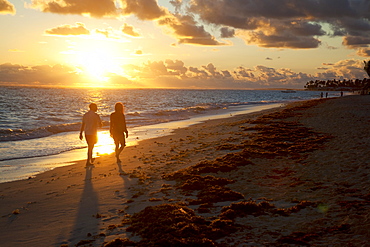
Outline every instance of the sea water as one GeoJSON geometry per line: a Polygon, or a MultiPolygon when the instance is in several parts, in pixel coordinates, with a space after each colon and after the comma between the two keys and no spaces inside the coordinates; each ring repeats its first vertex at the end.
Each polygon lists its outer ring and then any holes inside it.
{"type": "Polygon", "coordinates": [[[183,127],[210,119],[221,118],[277,107],[288,102],[316,98],[320,97],[320,93],[312,91],[297,91],[288,93],[277,90],[196,90],[174,89],[88,89],[13,87],[0,87],[0,182],[5,182],[28,178],[38,173],[68,164],[72,161],[86,159],[86,143],[78,138],[83,114],[87,111],[89,103],[96,103],[104,126],[99,131],[99,141],[94,150],[96,156],[114,153],[114,144],[109,135],[109,116],[114,110],[114,104],[121,101],[124,105],[127,124],[129,131],[128,145],[135,145],[141,140],[169,134],[176,128],[183,127]]]}

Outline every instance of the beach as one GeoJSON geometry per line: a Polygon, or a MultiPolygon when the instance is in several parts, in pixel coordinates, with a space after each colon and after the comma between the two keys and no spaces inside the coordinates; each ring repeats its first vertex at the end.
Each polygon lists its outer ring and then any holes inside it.
{"type": "Polygon", "coordinates": [[[370,239],[370,147],[370,110],[370,96],[354,96],[294,102],[285,106],[253,113],[207,121],[175,130],[173,134],[142,141],[136,145],[125,148],[121,155],[122,165],[116,164],[114,155],[105,155],[96,159],[94,167],[86,168],[84,160],[40,174],[29,179],[0,184],[0,246],[197,246],[310,246],[366,246],[370,239]]]}

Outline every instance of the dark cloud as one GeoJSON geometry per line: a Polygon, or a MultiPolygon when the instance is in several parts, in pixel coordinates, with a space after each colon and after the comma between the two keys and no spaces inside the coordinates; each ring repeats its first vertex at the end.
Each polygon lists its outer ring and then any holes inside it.
{"type": "Polygon", "coordinates": [[[164,8],[159,6],[156,0],[124,0],[120,1],[124,4],[124,8],[123,11],[126,15],[131,14],[132,14],[136,15],[139,19],[144,20],[154,20],[167,15],[167,10],[164,8]]]}
{"type": "Polygon", "coordinates": [[[224,38],[231,38],[235,36],[235,30],[227,27],[223,27],[220,29],[221,35],[221,37],[224,38]]]}
{"type": "Polygon", "coordinates": [[[370,35],[369,37],[363,36],[347,36],[343,38],[343,43],[345,46],[352,47],[367,47],[370,43],[370,35]]]}
{"type": "MultiPolygon", "coordinates": [[[[173,0],[169,1],[175,7],[175,13],[171,13],[168,9],[158,5],[158,0],[61,0],[57,1],[51,0],[32,0],[31,6],[45,12],[86,15],[93,17],[118,17],[124,15],[133,15],[142,20],[156,20],[160,25],[168,27],[172,30],[172,34],[183,44],[212,45],[225,45],[220,42],[203,27],[202,23],[220,26],[220,38],[230,38],[236,35],[244,39],[246,43],[268,48],[284,48],[299,49],[316,48],[321,45],[320,37],[324,35],[344,37],[343,44],[352,49],[370,46],[370,1],[364,0],[236,0],[195,0],[189,1],[173,0]],[[329,28],[328,33],[324,32],[324,25],[329,28]]],[[[131,26],[125,26],[123,32],[136,38],[139,33],[134,30],[130,30],[131,26]]],[[[10,4],[5,0],[0,0],[1,3],[10,4]]]]}
{"type": "Polygon", "coordinates": [[[5,0],[0,0],[0,14],[13,14],[13,16],[16,12],[16,10],[13,4],[12,5],[9,1],[5,0]]]}
{"type": "Polygon", "coordinates": [[[182,0],[171,0],[169,1],[175,8],[175,12],[177,13],[181,11],[182,4],[182,0]]]}
{"type": "Polygon", "coordinates": [[[225,45],[225,43],[220,42],[216,40],[214,36],[213,36],[205,30],[204,26],[198,25],[192,16],[186,15],[171,15],[158,21],[159,25],[162,25],[170,28],[175,36],[178,38],[180,44],[182,43],[187,44],[208,45],[212,46],[221,45],[225,45]]]}
{"type": "Polygon", "coordinates": [[[168,59],[165,61],[166,67],[167,65],[168,70],[176,72],[178,75],[182,75],[186,73],[188,69],[184,66],[184,62],[177,60],[173,61],[173,60],[168,59]]]}
{"type": "Polygon", "coordinates": [[[65,36],[72,35],[76,36],[79,35],[89,35],[90,33],[91,32],[87,29],[83,23],[76,23],[76,26],[66,25],[64,25],[50,29],[46,30],[45,33],[49,35],[61,35],[65,36]]]}
{"type": "Polygon", "coordinates": [[[244,34],[246,35],[241,37],[245,40],[247,44],[255,44],[262,47],[269,48],[289,48],[296,49],[317,48],[321,43],[321,41],[313,37],[308,36],[298,36],[293,34],[289,32],[283,33],[277,33],[274,35],[266,34],[262,31],[258,31],[254,32],[249,32],[244,34]]]}
{"type": "MultiPolygon", "coordinates": [[[[264,47],[299,48],[317,48],[321,43],[318,37],[326,34],[323,30],[323,23],[329,24],[331,31],[330,35],[336,36],[339,35],[344,37],[353,36],[346,39],[361,39],[361,37],[370,37],[370,1],[360,0],[261,0],[257,1],[253,0],[236,0],[232,1],[224,0],[194,0],[189,3],[189,8],[194,14],[198,14],[202,20],[208,23],[235,28],[239,30],[247,44],[254,44],[264,47]]],[[[348,42],[349,48],[354,48],[353,42],[348,42]]],[[[368,46],[370,43],[366,41],[360,46],[368,46]]],[[[346,41],[343,45],[347,45],[346,41]]]]}

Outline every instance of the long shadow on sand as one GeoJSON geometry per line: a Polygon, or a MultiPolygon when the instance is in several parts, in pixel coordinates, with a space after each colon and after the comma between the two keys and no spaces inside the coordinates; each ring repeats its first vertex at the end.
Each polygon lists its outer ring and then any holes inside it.
{"type": "Polygon", "coordinates": [[[98,200],[98,196],[93,187],[92,180],[93,167],[87,167],[86,170],[85,182],[84,189],[81,196],[80,202],[78,207],[77,214],[72,232],[71,233],[69,240],[70,243],[75,244],[82,239],[90,239],[89,235],[90,236],[96,234],[99,228],[98,200]]]}

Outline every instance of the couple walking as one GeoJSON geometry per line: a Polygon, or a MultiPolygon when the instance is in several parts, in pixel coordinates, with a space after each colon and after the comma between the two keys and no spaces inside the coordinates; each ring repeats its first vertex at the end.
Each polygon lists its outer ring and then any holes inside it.
{"type": "MultiPolygon", "coordinates": [[[[97,142],[97,129],[103,125],[99,116],[96,112],[97,110],[97,106],[94,102],[89,105],[90,110],[84,114],[80,131],[80,135],[79,137],[82,141],[83,137],[83,132],[85,132],[85,138],[88,145],[87,159],[86,166],[92,166],[94,160],[92,156],[94,146],[97,142]]],[[[117,163],[121,163],[119,156],[125,146],[125,138],[128,138],[128,134],[124,112],[124,108],[123,103],[119,102],[115,104],[115,110],[110,116],[110,136],[114,139],[115,147],[115,152],[117,163]]]]}

